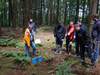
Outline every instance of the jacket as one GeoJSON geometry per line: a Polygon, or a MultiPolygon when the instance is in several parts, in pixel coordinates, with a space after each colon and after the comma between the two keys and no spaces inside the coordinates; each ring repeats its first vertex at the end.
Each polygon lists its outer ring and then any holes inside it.
{"type": "Polygon", "coordinates": [[[95,22],[92,29],[92,39],[97,39],[95,40],[100,41],[100,20],[99,20],[95,21],[95,22]]]}
{"type": "Polygon", "coordinates": [[[28,28],[25,30],[24,39],[25,43],[29,46],[27,47],[30,47],[30,37],[31,39],[30,34],[30,30],[28,28]]]}
{"type": "Polygon", "coordinates": [[[74,39],[75,26],[73,25],[69,25],[67,32],[69,35],[67,36],[70,40],[71,41],[75,40],[74,39]]]}
{"type": "Polygon", "coordinates": [[[65,26],[59,25],[55,27],[54,32],[54,36],[60,39],[60,40],[63,39],[64,39],[66,31],[64,27],[65,26]]]}

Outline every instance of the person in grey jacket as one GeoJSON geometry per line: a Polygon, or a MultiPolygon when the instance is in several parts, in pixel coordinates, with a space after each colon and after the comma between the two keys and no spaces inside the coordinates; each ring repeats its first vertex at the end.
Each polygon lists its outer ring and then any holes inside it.
{"type": "MultiPolygon", "coordinates": [[[[92,27],[92,32],[91,37],[92,35],[92,41],[93,41],[95,45],[95,49],[96,55],[97,56],[99,57],[100,53],[100,18],[99,20],[98,16],[94,16],[93,20],[94,22],[93,29],[92,27]]],[[[97,57],[95,61],[93,64],[96,64],[94,63],[99,62],[97,61],[98,59],[97,57]]]]}
{"type": "Polygon", "coordinates": [[[32,30],[32,35],[34,35],[34,38],[37,31],[37,27],[35,22],[31,19],[30,20],[28,24],[29,26],[32,30]]]}
{"type": "Polygon", "coordinates": [[[92,39],[96,39],[96,41],[100,41],[100,21],[96,15],[93,20],[94,20],[94,24],[92,30],[92,39]]]}

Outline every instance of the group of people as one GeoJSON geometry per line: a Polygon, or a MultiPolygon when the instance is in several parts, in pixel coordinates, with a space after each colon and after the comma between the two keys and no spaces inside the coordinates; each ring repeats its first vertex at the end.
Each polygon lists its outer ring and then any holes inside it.
{"type": "MultiPolygon", "coordinates": [[[[76,50],[75,52],[76,56],[80,58],[81,59],[81,63],[83,64],[85,63],[85,59],[86,53],[87,51],[87,56],[89,56],[89,58],[90,58],[93,65],[95,65],[98,60],[100,47],[100,21],[97,16],[94,16],[93,21],[94,21],[94,25],[93,25],[91,33],[90,34],[86,26],[87,25],[85,25],[80,21],[78,21],[75,25],[74,21],[70,21],[70,25],[69,23],[68,27],[65,27],[63,23],[61,22],[58,23],[54,29],[54,35],[56,43],[56,48],[55,53],[59,53],[57,54],[61,53],[63,44],[64,38],[66,38],[66,48],[65,52],[70,55],[71,51],[71,45],[74,41],[75,45],[75,50],[76,50]]],[[[29,50],[30,46],[31,46],[33,50],[32,55],[34,55],[35,57],[36,53],[36,48],[34,40],[34,38],[36,30],[36,26],[32,19],[31,18],[28,24],[28,28],[25,31],[24,39],[25,43],[25,53],[28,57],[29,56],[31,55],[29,50]]]]}
{"type": "Polygon", "coordinates": [[[83,64],[85,63],[85,57],[87,56],[91,59],[92,65],[95,65],[98,60],[99,56],[100,44],[100,19],[99,21],[98,16],[94,16],[93,18],[94,24],[92,28],[92,30],[90,33],[88,30],[86,26],[87,25],[85,25],[80,21],[79,20],[76,24],[72,21],[70,21],[70,23],[68,27],[66,28],[63,23],[57,23],[59,24],[55,27],[54,32],[54,36],[56,40],[56,49],[55,53],[59,53],[57,54],[61,53],[61,52],[62,48],[61,50],[63,43],[65,37],[66,39],[66,50],[65,52],[70,55],[71,51],[71,45],[74,41],[75,45],[75,53],[77,57],[80,57],[82,65],[83,64]]]}

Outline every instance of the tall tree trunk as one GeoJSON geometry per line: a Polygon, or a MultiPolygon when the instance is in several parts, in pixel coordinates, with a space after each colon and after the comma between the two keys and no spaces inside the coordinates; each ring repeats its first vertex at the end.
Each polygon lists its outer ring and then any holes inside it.
{"type": "Polygon", "coordinates": [[[79,3],[80,0],[77,0],[77,4],[76,11],[76,18],[75,22],[77,22],[79,17],[79,5],[80,1],[79,3]]]}
{"type": "Polygon", "coordinates": [[[43,12],[42,17],[43,21],[42,19],[42,24],[45,25],[46,24],[45,21],[45,9],[46,11],[45,7],[46,3],[45,5],[45,0],[43,0],[43,12]]]}
{"type": "Polygon", "coordinates": [[[27,8],[28,10],[27,4],[27,0],[24,0],[22,1],[23,5],[22,3],[23,7],[22,5],[23,12],[22,10],[23,16],[23,31],[24,33],[26,26],[27,28],[28,20],[28,13],[27,8]]]}
{"type": "MultiPolygon", "coordinates": [[[[37,16],[38,24],[41,25],[42,24],[42,20],[43,8],[43,0],[40,0],[37,2],[38,4],[37,8],[38,7],[36,10],[38,11],[38,18],[37,16]]],[[[35,11],[35,13],[36,13],[36,12],[35,11]]],[[[35,14],[34,13],[34,15],[35,15],[35,14]]]]}
{"type": "Polygon", "coordinates": [[[59,0],[57,0],[57,10],[56,15],[57,13],[56,18],[56,24],[59,20],[59,0]]]}
{"type": "Polygon", "coordinates": [[[98,0],[90,0],[90,14],[93,15],[97,14],[97,6],[98,2],[97,4],[98,0]]]}
{"type": "Polygon", "coordinates": [[[92,16],[97,14],[97,1],[99,0],[90,0],[90,7],[89,20],[89,29],[91,32],[92,24],[92,16]]]}
{"type": "Polygon", "coordinates": [[[9,2],[9,26],[12,26],[12,0],[7,1],[9,2]]]}
{"type": "Polygon", "coordinates": [[[97,13],[99,13],[99,0],[97,0],[97,13]]]}
{"type": "Polygon", "coordinates": [[[64,24],[66,24],[67,12],[67,2],[65,0],[65,7],[64,18],[64,24]]]}
{"type": "Polygon", "coordinates": [[[17,17],[17,0],[13,1],[15,0],[12,0],[12,26],[14,26],[14,27],[18,24],[16,23],[17,17]]]}
{"type": "Polygon", "coordinates": [[[35,0],[37,1],[33,0],[32,2],[33,6],[32,5],[33,11],[33,15],[32,13],[33,17],[33,20],[36,21],[38,20],[37,12],[38,10],[39,3],[37,3],[41,1],[39,0],[35,0]]]}
{"type": "Polygon", "coordinates": [[[83,3],[83,11],[82,20],[84,23],[85,18],[84,20],[85,12],[85,8],[86,0],[84,0],[83,3]]]}
{"type": "Polygon", "coordinates": [[[49,11],[49,16],[48,14],[49,20],[49,25],[52,25],[52,10],[53,4],[53,0],[50,0],[49,3],[48,9],[49,11]]]}

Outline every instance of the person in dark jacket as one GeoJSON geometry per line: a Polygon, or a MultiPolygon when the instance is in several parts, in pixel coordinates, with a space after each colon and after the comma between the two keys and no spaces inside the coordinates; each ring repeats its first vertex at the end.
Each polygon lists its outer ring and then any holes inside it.
{"type": "Polygon", "coordinates": [[[99,21],[97,14],[96,17],[95,15],[93,19],[94,23],[92,30],[92,33],[91,31],[92,34],[91,33],[92,36],[92,41],[94,41],[95,47],[95,51],[94,49],[95,54],[94,57],[96,57],[94,61],[91,62],[95,65],[98,61],[97,62],[100,52],[99,54],[100,50],[100,19],[99,21]]]}
{"type": "Polygon", "coordinates": [[[63,40],[65,36],[65,33],[66,31],[63,23],[60,23],[55,27],[54,32],[54,36],[56,40],[56,50],[57,48],[56,53],[59,53],[60,52],[59,48],[62,48],[63,40]]]}
{"type": "Polygon", "coordinates": [[[76,45],[76,52],[77,56],[80,56],[81,60],[82,65],[85,61],[85,55],[86,47],[85,47],[88,41],[88,37],[87,32],[83,27],[82,29],[82,25],[83,24],[80,23],[76,24],[76,30],[75,35],[76,35],[75,39],[76,45]]]}
{"type": "MultiPolygon", "coordinates": [[[[80,56],[80,49],[81,39],[80,41],[81,37],[82,36],[82,37],[84,36],[80,34],[82,34],[83,30],[85,34],[86,32],[87,34],[87,27],[79,21],[79,23],[78,21],[75,27],[75,37],[76,49],[76,55],[79,56],[80,56]]],[[[87,40],[86,40],[84,41],[89,41],[87,40]]],[[[88,40],[88,37],[87,38],[88,40]]]]}

